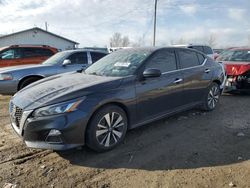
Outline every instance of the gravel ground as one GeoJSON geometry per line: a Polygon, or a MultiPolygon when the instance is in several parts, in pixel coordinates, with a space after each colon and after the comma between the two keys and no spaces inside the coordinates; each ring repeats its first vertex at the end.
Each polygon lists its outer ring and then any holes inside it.
{"type": "Polygon", "coordinates": [[[220,104],[217,109],[212,112],[206,113],[196,110],[190,111],[129,131],[123,144],[111,151],[99,154],[92,151],[84,147],[81,149],[76,149],[59,153],[48,150],[36,150],[26,148],[19,137],[15,134],[9,124],[8,112],[8,96],[0,96],[0,187],[6,187],[12,184],[18,187],[97,187],[105,188],[110,187],[185,187],[195,188],[210,187],[250,187],[250,110],[250,95],[224,95],[221,99],[220,104]]]}

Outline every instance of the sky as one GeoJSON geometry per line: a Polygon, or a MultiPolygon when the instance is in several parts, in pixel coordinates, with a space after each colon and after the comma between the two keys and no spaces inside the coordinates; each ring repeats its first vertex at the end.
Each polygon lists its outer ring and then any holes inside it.
{"type": "MultiPolygon", "coordinates": [[[[89,46],[96,46],[101,47],[109,45],[109,40],[115,32],[119,32],[124,36],[128,36],[132,43],[139,43],[148,46],[152,45],[153,31],[154,0],[52,0],[0,0],[0,34],[7,34],[31,28],[35,26],[45,29],[45,22],[47,22],[49,31],[63,36],[80,43],[80,47],[89,46]]],[[[160,46],[183,42],[188,43],[207,43],[212,35],[216,47],[239,46],[248,45],[250,41],[250,0],[158,0],[157,15],[156,45],[160,46]]]]}

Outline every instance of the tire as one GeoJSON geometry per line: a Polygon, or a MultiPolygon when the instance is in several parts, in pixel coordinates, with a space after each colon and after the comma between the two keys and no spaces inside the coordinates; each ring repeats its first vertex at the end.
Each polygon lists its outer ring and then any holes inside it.
{"type": "Polygon", "coordinates": [[[115,105],[109,105],[102,108],[95,113],[91,119],[86,131],[86,145],[90,148],[98,152],[104,152],[112,149],[117,146],[124,140],[127,130],[128,123],[126,114],[123,109],[115,105]]]}
{"type": "Polygon", "coordinates": [[[20,90],[32,83],[41,79],[42,78],[35,77],[32,77],[28,78],[22,81],[19,87],[19,91],[20,90]]]}
{"type": "Polygon", "coordinates": [[[213,82],[208,89],[207,94],[206,94],[202,108],[202,110],[209,111],[211,111],[215,109],[219,101],[220,96],[221,94],[219,85],[217,83],[213,82]]]}

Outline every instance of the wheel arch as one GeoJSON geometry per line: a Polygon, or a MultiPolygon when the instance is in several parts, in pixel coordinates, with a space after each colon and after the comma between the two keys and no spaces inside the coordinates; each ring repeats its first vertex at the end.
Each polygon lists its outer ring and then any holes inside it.
{"type": "Polygon", "coordinates": [[[125,113],[127,118],[128,124],[128,130],[130,126],[130,118],[128,109],[126,105],[125,105],[121,102],[113,101],[115,102],[107,102],[97,107],[93,112],[88,120],[87,125],[85,131],[85,144],[86,142],[86,132],[94,115],[100,110],[105,107],[110,105],[114,105],[120,107],[125,113]]]}
{"type": "Polygon", "coordinates": [[[211,82],[216,83],[220,86],[222,84],[220,80],[218,79],[216,79],[211,82]]]}
{"type": "Polygon", "coordinates": [[[17,89],[19,92],[21,84],[26,80],[30,78],[37,78],[42,79],[46,77],[42,75],[27,75],[29,76],[25,76],[23,77],[19,80],[17,89]]]}

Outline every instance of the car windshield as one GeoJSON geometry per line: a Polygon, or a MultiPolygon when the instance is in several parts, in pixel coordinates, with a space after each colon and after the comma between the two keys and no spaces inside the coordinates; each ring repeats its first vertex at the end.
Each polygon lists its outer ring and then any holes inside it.
{"type": "Polygon", "coordinates": [[[216,59],[219,61],[237,61],[246,62],[250,62],[250,50],[228,50],[223,52],[222,52],[218,58],[216,59]]]}
{"type": "Polygon", "coordinates": [[[70,53],[66,51],[62,52],[59,52],[52,56],[50,58],[43,62],[44,65],[53,65],[61,63],[64,58],[70,53]]]}
{"type": "Polygon", "coordinates": [[[85,70],[86,75],[87,74],[91,74],[103,76],[119,77],[123,77],[131,75],[133,75],[136,70],[145,59],[151,54],[152,50],[148,49],[127,49],[125,50],[119,50],[108,55],[98,61],[85,70]]]}

